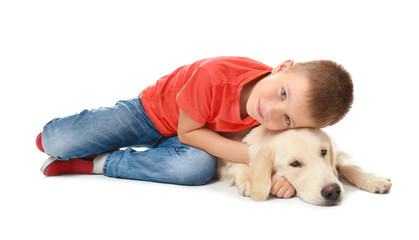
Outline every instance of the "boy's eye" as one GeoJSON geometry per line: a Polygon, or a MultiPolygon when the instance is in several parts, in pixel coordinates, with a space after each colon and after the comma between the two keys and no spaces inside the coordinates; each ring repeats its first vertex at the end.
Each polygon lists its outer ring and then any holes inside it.
{"type": "Polygon", "coordinates": [[[291,120],[290,120],[289,116],[286,115],[285,118],[287,126],[289,126],[291,124],[291,120]]]}
{"type": "Polygon", "coordinates": [[[281,92],[281,97],[284,101],[286,98],[286,93],[284,89],[282,87],[281,92]]]}

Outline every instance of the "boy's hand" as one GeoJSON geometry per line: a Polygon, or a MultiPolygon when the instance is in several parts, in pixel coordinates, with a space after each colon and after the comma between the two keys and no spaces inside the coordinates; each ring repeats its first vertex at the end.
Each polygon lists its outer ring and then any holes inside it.
{"type": "Polygon", "coordinates": [[[289,198],[295,195],[295,188],[290,184],[286,178],[282,176],[277,173],[275,173],[271,178],[272,183],[270,192],[271,194],[280,198],[289,198]]]}

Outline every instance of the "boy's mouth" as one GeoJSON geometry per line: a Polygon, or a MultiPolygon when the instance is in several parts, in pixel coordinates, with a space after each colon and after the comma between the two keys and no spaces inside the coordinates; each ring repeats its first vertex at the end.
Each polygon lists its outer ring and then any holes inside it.
{"type": "Polygon", "coordinates": [[[264,118],[261,110],[260,101],[259,99],[257,106],[257,111],[259,115],[263,120],[264,118]]]}

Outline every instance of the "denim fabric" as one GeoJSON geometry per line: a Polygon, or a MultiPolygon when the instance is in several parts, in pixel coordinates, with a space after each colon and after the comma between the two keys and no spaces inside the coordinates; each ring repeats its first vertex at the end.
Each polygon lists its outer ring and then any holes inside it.
{"type": "Polygon", "coordinates": [[[202,150],[180,143],[178,136],[168,137],[161,135],[147,115],[141,103],[141,97],[129,100],[120,101],[113,107],[108,107],[91,110],[85,110],[77,114],[61,118],[54,119],[45,125],[42,135],[42,144],[46,153],[59,159],[64,160],[110,151],[104,166],[104,174],[111,177],[117,177],[189,185],[200,185],[210,180],[215,173],[216,167],[216,158],[202,150]],[[130,147],[147,147],[146,151],[137,151],[130,147]],[[123,150],[114,150],[125,147],[129,147],[123,150]]]}

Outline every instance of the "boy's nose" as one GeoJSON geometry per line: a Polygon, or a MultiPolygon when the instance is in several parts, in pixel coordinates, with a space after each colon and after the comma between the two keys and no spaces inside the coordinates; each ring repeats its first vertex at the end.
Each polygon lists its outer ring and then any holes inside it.
{"type": "Polygon", "coordinates": [[[281,104],[273,102],[271,102],[267,104],[266,112],[268,116],[271,119],[273,119],[278,118],[276,117],[281,114],[282,108],[281,104]]]}

